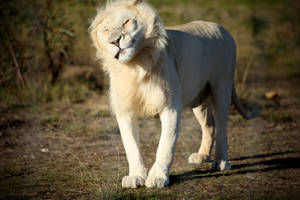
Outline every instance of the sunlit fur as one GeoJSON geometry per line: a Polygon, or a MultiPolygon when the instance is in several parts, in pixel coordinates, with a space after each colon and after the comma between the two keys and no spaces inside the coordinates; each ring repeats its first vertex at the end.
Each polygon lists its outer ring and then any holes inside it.
{"type": "Polygon", "coordinates": [[[161,19],[156,11],[152,7],[142,0],[121,0],[119,1],[109,1],[104,7],[100,8],[90,27],[90,32],[93,43],[97,50],[96,58],[102,61],[104,69],[108,74],[110,79],[110,96],[112,111],[116,115],[129,165],[129,175],[122,178],[122,186],[133,188],[145,185],[149,187],[166,187],[169,183],[169,172],[172,162],[179,128],[181,111],[183,107],[191,107],[202,128],[203,138],[199,152],[192,154],[189,158],[189,163],[201,163],[210,159],[214,136],[216,131],[216,142],[215,159],[212,165],[212,169],[223,170],[230,169],[227,153],[226,123],[228,118],[231,100],[241,114],[248,119],[255,117],[260,112],[254,111],[248,116],[240,104],[235,91],[234,82],[234,74],[236,53],[234,40],[224,28],[215,23],[200,21],[196,21],[183,25],[165,29],[161,19]],[[139,148],[139,138],[137,118],[141,115],[148,115],[152,116],[157,114],[161,117],[162,131],[156,156],[156,160],[148,175],[142,158],[139,148]]]}

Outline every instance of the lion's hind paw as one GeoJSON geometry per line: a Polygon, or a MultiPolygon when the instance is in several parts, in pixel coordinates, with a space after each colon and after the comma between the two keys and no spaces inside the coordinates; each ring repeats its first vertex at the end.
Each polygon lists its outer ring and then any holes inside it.
{"type": "Polygon", "coordinates": [[[205,155],[197,153],[193,153],[189,156],[188,161],[188,163],[193,164],[202,164],[202,163],[210,161],[210,159],[209,155],[205,155]]]}
{"type": "Polygon", "coordinates": [[[222,160],[216,161],[216,160],[212,163],[211,170],[214,171],[219,171],[230,170],[231,168],[231,166],[229,162],[227,161],[229,160],[222,160]]]}

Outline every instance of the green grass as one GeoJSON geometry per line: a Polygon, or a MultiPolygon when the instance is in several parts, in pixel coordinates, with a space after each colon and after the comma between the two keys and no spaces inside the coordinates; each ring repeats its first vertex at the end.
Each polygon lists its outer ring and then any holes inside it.
{"type": "Polygon", "coordinates": [[[270,112],[266,118],[271,122],[278,123],[286,123],[293,122],[294,120],[292,116],[288,114],[279,113],[271,112],[271,114],[270,112]]]}

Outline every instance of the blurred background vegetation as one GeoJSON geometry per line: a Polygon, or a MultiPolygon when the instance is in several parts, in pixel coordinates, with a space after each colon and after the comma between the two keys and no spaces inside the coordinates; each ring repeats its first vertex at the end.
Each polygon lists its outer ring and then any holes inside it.
{"type": "MultiPolygon", "coordinates": [[[[1,1],[0,6],[1,13],[0,18],[0,67],[0,108],[1,112],[14,107],[25,107],[39,105],[51,101],[78,102],[84,101],[89,95],[98,94],[107,88],[107,81],[94,57],[94,52],[88,32],[89,25],[96,13],[96,8],[100,5],[104,4],[105,0],[34,0],[30,1],[22,0],[12,0],[8,1],[1,1]]],[[[288,71],[287,78],[299,79],[299,65],[300,61],[299,42],[300,12],[298,0],[163,0],[148,0],[159,11],[166,25],[173,25],[187,22],[193,20],[200,20],[213,21],[222,25],[232,34],[236,41],[238,50],[236,80],[241,97],[251,97],[252,94],[247,91],[245,85],[258,85],[269,78],[268,74],[272,72],[272,77],[281,76],[283,71],[288,71]],[[264,69],[262,74],[257,74],[255,69],[264,69]]]]}

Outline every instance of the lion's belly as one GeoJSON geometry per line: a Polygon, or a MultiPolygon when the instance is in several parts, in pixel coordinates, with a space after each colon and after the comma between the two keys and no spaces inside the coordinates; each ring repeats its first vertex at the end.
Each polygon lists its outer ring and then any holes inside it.
{"type": "Polygon", "coordinates": [[[208,76],[203,75],[205,76],[202,77],[199,73],[196,73],[184,72],[180,74],[181,80],[180,79],[182,91],[182,103],[184,107],[189,106],[195,105],[198,101],[200,104],[200,94],[204,94],[203,92],[205,91],[206,85],[208,82],[208,76]]]}

